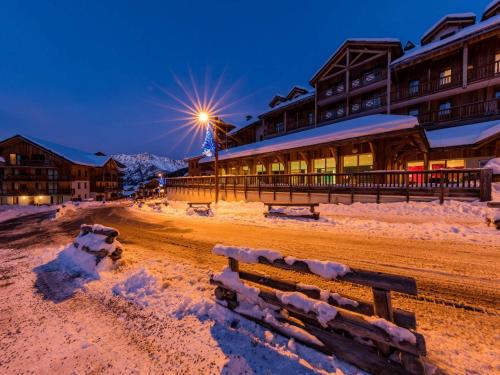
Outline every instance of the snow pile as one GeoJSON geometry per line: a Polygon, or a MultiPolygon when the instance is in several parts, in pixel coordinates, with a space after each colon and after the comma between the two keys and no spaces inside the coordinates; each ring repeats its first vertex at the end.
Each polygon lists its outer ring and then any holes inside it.
{"type": "Polygon", "coordinates": [[[322,326],[326,328],[328,326],[328,322],[334,319],[337,313],[337,309],[325,302],[316,300],[309,298],[303,294],[298,292],[285,292],[277,291],[275,294],[278,299],[283,303],[294,307],[305,312],[311,312],[315,313],[318,321],[322,326]]]}
{"type": "Polygon", "coordinates": [[[0,205],[0,222],[9,220],[28,215],[47,212],[51,211],[55,211],[56,208],[52,206],[31,206],[33,205],[28,206],[10,205],[0,205]]]}
{"type": "Polygon", "coordinates": [[[112,258],[106,258],[96,263],[96,257],[89,253],[79,250],[73,244],[63,249],[59,254],[57,258],[58,270],[66,272],[74,277],[80,277],[84,279],[99,279],[101,272],[109,271],[114,268],[112,258]]]}
{"type": "Polygon", "coordinates": [[[306,259],[301,259],[290,256],[285,257],[285,262],[290,265],[292,265],[298,261],[303,262],[307,264],[311,272],[323,278],[328,279],[335,279],[339,276],[343,276],[350,272],[350,268],[346,265],[339,263],[329,261],[325,261],[306,259]]]}
{"type": "Polygon", "coordinates": [[[382,329],[392,337],[396,339],[399,343],[405,341],[413,345],[417,344],[416,343],[416,337],[412,332],[405,328],[400,327],[389,321],[385,319],[376,317],[369,317],[363,316],[364,319],[369,322],[382,329]]]}
{"type": "Polygon", "coordinates": [[[284,215],[289,216],[299,216],[311,215],[311,212],[309,208],[301,207],[280,207],[277,205],[278,207],[274,207],[269,211],[271,214],[275,213],[284,215]]]}
{"type": "Polygon", "coordinates": [[[500,158],[494,158],[490,160],[489,160],[484,167],[484,168],[493,170],[493,174],[500,174],[500,158]]]}
{"type": "Polygon", "coordinates": [[[114,285],[112,291],[115,296],[120,296],[142,307],[148,307],[151,303],[151,299],[155,299],[158,298],[160,291],[160,286],[157,277],[149,273],[143,268],[138,271],[133,273],[123,281],[114,285]]]}
{"type": "Polygon", "coordinates": [[[188,207],[186,210],[186,214],[189,216],[196,215],[200,216],[213,217],[214,215],[213,211],[210,208],[206,207],[188,207]]]}
{"type": "Polygon", "coordinates": [[[102,259],[108,257],[114,260],[121,258],[122,250],[121,244],[115,238],[120,234],[116,229],[103,226],[99,224],[88,225],[86,224],[82,224],[80,233],[73,243],[74,247],[90,254],[94,256],[98,264],[102,259]]]}
{"type": "Polygon", "coordinates": [[[253,249],[244,247],[240,247],[226,246],[220,244],[216,244],[212,251],[213,254],[229,257],[245,263],[258,263],[259,257],[263,257],[267,259],[271,263],[278,259],[282,258],[282,254],[277,251],[264,249],[253,249]]]}

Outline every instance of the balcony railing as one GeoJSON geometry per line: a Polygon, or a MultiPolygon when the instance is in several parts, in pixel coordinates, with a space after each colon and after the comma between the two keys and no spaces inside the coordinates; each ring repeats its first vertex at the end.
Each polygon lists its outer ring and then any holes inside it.
{"type": "Polygon", "coordinates": [[[345,93],[345,83],[343,82],[337,82],[320,93],[319,98],[320,100],[324,99],[328,99],[336,96],[345,93]]]}
{"type": "Polygon", "coordinates": [[[467,104],[424,113],[418,116],[420,124],[439,123],[467,120],[473,118],[496,116],[500,115],[500,99],[467,104]]]}
{"type": "Polygon", "coordinates": [[[55,182],[60,181],[70,181],[72,177],[68,176],[50,176],[44,175],[24,174],[10,174],[6,175],[0,175],[0,181],[37,181],[51,182],[51,181],[55,182]]]}
{"type": "Polygon", "coordinates": [[[472,82],[481,81],[481,80],[494,78],[496,76],[500,75],[500,61],[492,63],[472,68],[468,70],[468,82],[472,82]]]}
{"type": "Polygon", "coordinates": [[[365,73],[361,77],[353,78],[350,83],[351,90],[356,90],[360,88],[386,79],[387,77],[387,70],[383,69],[377,70],[365,73]]]}
{"type": "Polygon", "coordinates": [[[54,162],[50,160],[25,160],[17,161],[13,163],[12,164],[8,158],[7,157],[7,161],[6,165],[11,166],[18,166],[39,167],[50,167],[55,166],[54,162]]]}
{"type": "Polygon", "coordinates": [[[452,74],[443,76],[434,80],[420,82],[411,86],[409,82],[406,86],[398,85],[391,95],[392,101],[395,102],[406,100],[418,97],[424,96],[462,86],[462,73],[454,73],[452,74]]]}
{"type": "MultiPolygon", "coordinates": [[[[382,195],[404,195],[408,200],[410,195],[438,195],[442,203],[445,195],[452,196],[473,196],[485,200],[491,200],[491,170],[481,169],[448,169],[444,170],[408,171],[381,171],[350,173],[279,174],[271,175],[245,175],[223,176],[219,177],[219,189],[225,191],[229,190],[246,192],[250,191],[267,192],[287,192],[291,194],[298,192],[307,193],[346,194],[361,194],[376,195],[378,199],[382,195]]],[[[201,176],[199,177],[183,177],[166,179],[166,188],[211,189],[215,188],[215,176],[201,176]]]]}
{"type": "Polygon", "coordinates": [[[25,195],[29,196],[52,195],[71,195],[72,191],[69,189],[5,189],[0,191],[0,195],[15,196],[25,195]]]}

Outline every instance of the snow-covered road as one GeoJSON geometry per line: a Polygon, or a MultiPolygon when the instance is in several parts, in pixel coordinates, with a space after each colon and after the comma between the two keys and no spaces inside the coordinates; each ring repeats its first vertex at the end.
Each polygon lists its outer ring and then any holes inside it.
{"type": "MultiPolygon", "coordinates": [[[[210,253],[214,243],[276,249],[288,255],[336,260],[350,265],[416,277],[419,288],[426,297],[455,304],[459,302],[488,312],[476,312],[437,303],[394,297],[395,306],[417,311],[418,330],[427,338],[429,359],[443,370],[453,373],[493,373],[500,368],[497,344],[499,288],[499,244],[463,240],[395,238],[390,232],[343,231],[341,227],[310,228],[302,223],[264,225],[243,220],[214,220],[171,213],[144,212],[133,208],[113,207],[67,214],[62,220],[40,223],[12,233],[0,233],[0,329],[1,373],[97,373],[336,373],[356,373],[355,369],[343,363],[289,342],[231,314],[213,303],[213,288],[208,283],[209,274],[222,268],[225,260],[210,253]],[[119,228],[125,249],[124,262],[118,270],[103,273],[101,279],[89,282],[68,297],[56,302],[51,292],[58,293],[57,285],[50,285],[51,277],[43,276],[48,288],[40,294],[33,284],[41,277],[33,270],[38,266],[49,263],[57,256],[60,245],[71,241],[82,222],[94,222],[119,228]],[[113,296],[112,290],[119,291],[119,297],[113,296]],[[133,287],[137,284],[142,286],[140,292],[133,287]]],[[[349,294],[361,297],[368,291],[350,289],[349,294]]]]}

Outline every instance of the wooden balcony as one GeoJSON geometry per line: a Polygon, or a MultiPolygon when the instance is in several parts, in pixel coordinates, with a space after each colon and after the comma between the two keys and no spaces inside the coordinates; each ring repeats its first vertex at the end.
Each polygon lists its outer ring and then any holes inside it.
{"type": "Polygon", "coordinates": [[[55,167],[55,163],[53,161],[49,160],[22,160],[18,162],[14,163],[10,163],[8,159],[6,159],[7,161],[6,166],[25,167],[55,167]]]}
{"type": "Polygon", "coordinates": [[[387,78],[387,69],[379,69],[365,73],[359,77],[353,78],[350,83],[351,91],[354,91],[359,89],[384,80],[387,78]]]}
{"type": "Polygon", "coordinates": [[[70,176],[54,176],[56,177],[44,175],[24,174],[10,174],[8,175],[0,175],[0,181],[4,181],[21,182],[25,181],[42,182],[49,182],[68,181],[72,180],[70,176]]]}
{"type": "Polygon", "coordinates": [[[461,72],[450,74],[434,80],[419,82],[419,85],[411,86],[409,83],[405,85],[398,85],[391,95],[392,102],[398,102],[415,98],[430,95],[438,92],[460,87],[462,84],[462,76],[461,72]]]}
{"type": "Polygon", "coordinates": [[[456,122],[473,119],[474,118],[491,117],[500,116],[500,99],[494,99],[496,100],[485,101],[473,103],[452,107],[448,109],[443,109],[424,113],[418,116],[420,125],[452,122],[456,122]]]}
{"type": "MultiPolygon", "coordinates": [[[[446,76],[445,76],[429,81],[422,81],[417,85],[411,87],[409,82],[402,84],[396,86],[392,92],[391,99],[394,103],[434,94],[440,92],[457,88],[462,86],[463,80],[462,71],[458,71],[446,76]]],[[[467,74],[467,84],[474,83],[481,81],[488,80],[500,76],[500,62],[496,62],[480,66],[469,68],[467,74]]]]}
{"type": "Polygon", "coordinates": [[[26,189],[8,189],[0,190],[0,195],[9,196],[24,196],[22,195],[30,196],[53,195],[71,195],[72,193],[70,189],[32,189],[28,188],[26,189]]]}

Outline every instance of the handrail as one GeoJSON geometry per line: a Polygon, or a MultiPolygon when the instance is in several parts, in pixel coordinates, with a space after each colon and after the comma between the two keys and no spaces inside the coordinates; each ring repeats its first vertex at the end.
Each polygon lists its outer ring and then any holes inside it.
{"type": "MultiPolygon", "coordinates": [[[[440,201],[444,201],[444,195],[451,189],[459,193],[473,194],[484,200],[489,200],[491,196],[491,170],[476,168],[465,168],[461,169],[444,169],[413,171],[400,170],[396,171],[379,171],[328,173],[280,174],[229,175],[219,176],[219,187],[222,191],[231,189],[269,191],[274,192],[278,191],[303,192],[325,191],[329,193],[340,190],[352,193],[362,191],[368,194],[377,194],[377,198],[382,191],[390,190],[397,194],[405,194],[409,197],[411,191],[425,191],[439,193],[440,201]]],[[[215,188],[215,176],[186,176],[188,177],[166,178],[166,187],[207,188],[215,188]]]]}

